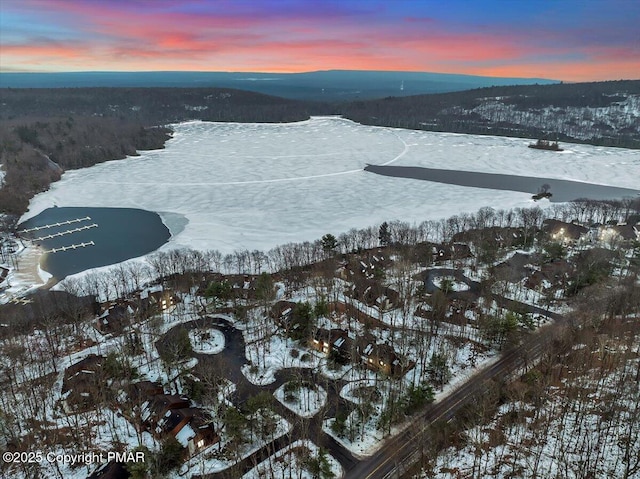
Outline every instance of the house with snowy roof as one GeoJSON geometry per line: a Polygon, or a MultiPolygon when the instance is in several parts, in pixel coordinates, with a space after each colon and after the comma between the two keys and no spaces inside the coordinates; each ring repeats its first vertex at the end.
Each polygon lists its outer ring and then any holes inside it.
{"type": "Polygon", "coordinates": [[[340,362],[346,363],[351,360],[353,345],[353,341],[349,336],[347,330],[337,329],[331,329],[319,328],[309,342],[310,347],[328,356],[332,356],[340,362]]]}
{"type": "Polygon", "coordinates": [[[640,223],[636,224],[622,223],[624,224],[608,225],[602,225],[599,229],[599,239],[602,241],[609,241],[616,240],[624,242],[636,241],[640,241],[640,223]]]}
{"type": "Polygon", "coordinates": [[[160,284],[143,290],[139,293],[138,298],[140,302],[140,310],[146,317],[156,314],[161,313],[169,309],[178,302],[178,297],[169,289],[164,288],[160,284]]]}
{"type": "Polygon", "coordinates": [[[589,233],[589,229],[579,224],[565,222],[553,219],[545,219],[542,224],[542,230],[549,238],[552,241],[563,244],[574,243],[576,242],[589,233]]]}
{"type": "Polygon", "coordinates": [[[392,346],[385,344],[378,344],[373,336],[368,335],[357,339],[356,344],[356,349],[361,358],[362,364],[369,369],[376,372],[380,372],[388,376],[395,378],[399,378],[415,366],[415,362],[411,361],[397,353],[392,346]]]}
{"type": "Polygon", "coordinates": [[[105,309],[97,318],[94,324],[96,330],[103,334],[117,334],[122,332],[130,323],[136,312],[135,305],[127,301],[105,305],[105,309]]]}
{"type": "Polygon", "coordinates": [[[90,355],[68,367],[65,371],[63,380],[62,391],[62,406],[66,413],[84,412],[95,408],[101,401],[104,388],[104,377],[102,368],[103,366],[104,357],[93,354],[90,355]]]}
{"type": "Polygon", "coordinates": [[[145,401],[142,405],[141,418],[145,427],[149,430],[158,438],[173,437],[188,450],[190,455],[195,454],[201,450],[220,441],[219,437],[214,428],[212,419],[207,412],[199,408],[192,407],[188,398],[177,395],[157,394],[145,401]]]}
{"type": "Polygon", "coordinates": [[[187,449],[190,456],[194,455],[206,448],[220,442],[220,438],[215,429],[211,416],[203,410],[198,408],[189,408],[190,419],[175,435],[176,440],[187,449]]]}

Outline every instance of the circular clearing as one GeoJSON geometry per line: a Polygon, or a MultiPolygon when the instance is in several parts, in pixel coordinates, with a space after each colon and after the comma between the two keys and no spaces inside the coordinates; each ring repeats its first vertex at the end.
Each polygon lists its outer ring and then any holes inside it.
{"type": "Polygon", "coordinates": [[[225,338],[223,333],[215,328],[209,328],[205,329],[193,329],[189,331],[189,337],[194,352],[204,354],[216,354],[222,352],[225,346],[225,338]]]}

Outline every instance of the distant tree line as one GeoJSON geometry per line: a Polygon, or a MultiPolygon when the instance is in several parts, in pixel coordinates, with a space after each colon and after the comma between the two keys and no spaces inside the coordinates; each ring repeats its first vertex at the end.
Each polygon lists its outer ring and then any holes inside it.
{"type": "Polygon", "coordinates": [[[627,111],[619,105],[630,95],[640,96],[640,80],[568,84],[491,87],[450,93],[401,97],[390,97],[377,100],[350,102],[339,107],[339,112],[350,119],[363,124],[470,134],[483,134],[514,137],[545,138],[578,143],[633,148],[640,148],[640,117],[633,106],[627,111]],[[623,116],[626,120],[620,128],[614,128],[594,114],[594,109],[609,108],[608,112],[603,112],[604,118],[614,124],[623,116]],[[581,118],[576,118],[576,112],[580,113],[581,118]]]}
{"type": "Polygon", "coordinates": [[[0,89],[0,98],[3,104],[0,114],[0,120],[30,119],[62,116],[115,118],[121,121],[137,121],[146,127],[188,120],[254,122],[289,122],[307,119],[310,114],[327,112],[320,104],[286,99],[247,91],[219,88],[94,88],[16,89],[0,89]]]}

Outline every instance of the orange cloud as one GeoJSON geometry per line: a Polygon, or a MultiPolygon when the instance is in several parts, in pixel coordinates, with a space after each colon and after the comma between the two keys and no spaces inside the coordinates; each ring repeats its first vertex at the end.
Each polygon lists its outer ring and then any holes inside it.
{"type": "MultiPolygon", "coordinates": [[[[563,30],[518,30],[510,25],[477,25],[473,28],[461,23],[447,23],[433,18],[394,20],[379,15],[371,22],[363,21],[359,15],[341,15],[336,7],[323,7],[309,13],[300,8],[294,11],[266,12],[230,2],[229,8],[206,10],[202,13],[177,8],[178,3],[158,0],[147,5],[140,2],[49,0],[20,0],[15,7],[24,14],[31,12],[41,22],[60,25],[60,29],[83,40],[74,42],[68,39],[31,37],[28,28],[16,39],[4,42],[0,52],[3,69],[29,69],[34,65],[51,70],[217,70],[289,72],[325,69],[357,69],[426,71],[524,77],[540,77],[569,80],[590,80],[639,76],[640,64],[637,45],[628,46],[612,43],[594,48],[592,43],[583,44],[563,30]]],[[[591,32],[575,29],[575,35],[593,36],[591,32]]],[[[208,3],[191,2],[189,6],[206,7],[208,3]]]]}
{"type": "Polygon", "coordinates": [[[47,44],[21,44],[19,45],[3,45],[2,50],[2,56],[36,58],[59,58],[66,59],[77,58],[83,55],[85,52],[84,48],[73,45],[47,44]]]}
{"type": "Polygon", "coordinates": [[[518,77],[533,77],[557,79],[573,82],[580,82],[601,81],[623,79],[638,79],[640,70],[640,62],[632,60],[613,60],[595,63],[589,61],[569,63],[544,63],[509,65],[474,69],[473,74],[491,76],[518,77]]]}

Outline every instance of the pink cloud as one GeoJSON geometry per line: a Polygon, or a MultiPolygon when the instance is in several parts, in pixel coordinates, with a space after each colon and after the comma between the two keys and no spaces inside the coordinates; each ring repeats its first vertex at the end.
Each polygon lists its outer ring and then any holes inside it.
{"type": "Polygon", "coordinates": [[[640,68],[638,61],[612,59],[604,62],[594,63],[589,61],[569,63],[563,62],[550,62],[528,63],[474,69],[472,73],[481,75],[492,76],[519,77],[542,77],[577,82],[602,81],[620,79],[638,79],[640,68]]]}
{"type": "Polygon", "coordinates": [[[605,46],[594,47],[567,40],[567,32],[513,31],[508,28],[490,30],[464,28],[460,25],[445,25],[432,18],[409,18],[397,23],[378,18],[375,23],[356,22],[333,11],[324,16],[299,9],[284,15],[274,12],[264,16],[253,10],[195,13],[169,11],[175,2],[150,2],[151,8],[140,8],[140,3],[57,0],[23,0],[16,5],[23,12],[38,12],[41,18],[50,17],[83,38],[83,42],[55,41],[22,41],[4,42],[1,54],[4,68],[29,68],[30,63],[58,70],[96,69],[105,70],[251,70],[290,72],[334,68],[356,69],[430,71],[507,76],[532,76],[571,80],[619,77],[637,78],[640,67],[637,47],[605,46]]]}

